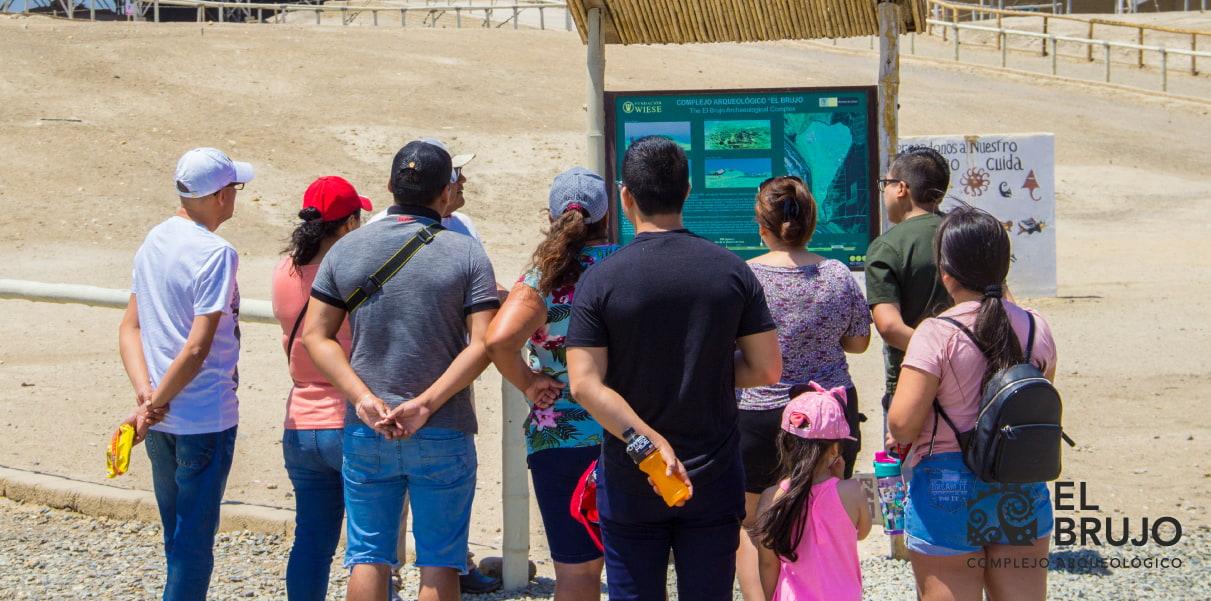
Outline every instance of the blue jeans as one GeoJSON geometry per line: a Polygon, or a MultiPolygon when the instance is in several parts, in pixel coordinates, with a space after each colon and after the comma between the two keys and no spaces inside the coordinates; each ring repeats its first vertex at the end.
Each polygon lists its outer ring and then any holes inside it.
{"type": "Polygon", "coordinates": [[[296,509],[294,537],[286,572],[286,587],[289,601],[322,601],[326,596],[332,560],[339,541],[344,511],[343,483],[341,474],[342,456],[342,429],[293,430],[288,428],[284,433],[282,443],[285,466],[294,490],[296,509]]]}
{"type": "Polygon", "coordinates": [[[225,431],[205,434],[179,435],[150,431],[146,439],[148,456],[151,464],[154,490],[163,527],[167,574],[163,597],[165,601],[205,601],[213,568],[213,542],[219,526],[220,506],[233,458],[237,427],[225,431]]]}
{"type": "Polygon", "coordinates": [[[360,422],[345,425],[343,470],[347,523],[345,567],[357,564],[388,564],[394,567],[400,565],[396,554],[404,496],[408,495],[414,522],[413,533],[416,543],[416,566],[421,567],[448,567],[467,573],[467,543],[472,502],[475,491],[477,460],[473,436],[453,429],[426,427],[404,440],[390,441],[360,422]]]}
{"type": "Polygon", "coordinates": [[[700,601],[731,601],[740,524],[744,516],[744,473],[738,454],[733,467],[709,482],[694,482],[694,496],[682,507],[669,508],[654,492],[635,493],[609,486],[603,459],[598,465],[598,506],[605,549],[608,593],[611,601],[647,601],[665,599],[668,556],[672,550],[677,577],[679,598],[700,601]]]}

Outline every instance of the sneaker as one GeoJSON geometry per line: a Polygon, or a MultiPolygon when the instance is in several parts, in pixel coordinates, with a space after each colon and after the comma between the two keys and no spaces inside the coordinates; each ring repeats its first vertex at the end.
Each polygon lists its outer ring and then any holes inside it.
{"type": "Polygon", "coordinates": [[[471,567],[467,574],[459,576],[461,592],[465,594],[487,594],[501,589],[503,585],[502,580],[485,574],[476,567],[471,567]]]}

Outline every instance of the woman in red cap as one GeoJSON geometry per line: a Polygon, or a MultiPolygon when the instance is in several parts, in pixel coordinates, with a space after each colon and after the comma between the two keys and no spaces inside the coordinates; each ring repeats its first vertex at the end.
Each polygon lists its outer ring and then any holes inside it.
{"type": "MultiPolygon", "coordinates": [[[[302,221],[294,230],[284,256],[273,272],[272,309],[284,332],[282,339],[293,383],[288,399],[282,446],[286,468],[294,489],[296,508],[295,536],[286,573],[288,600],[323,600],[326,596],[330,566],[339,539],[344,510],[341,468],[345,401],[338,389],[328,382],[315,366],[301,342],[302,323],[313,283],[322,259],[336,241],[361,225],[361,211],[372,211],[371,202],[358,194],[349,182],[335,175],[316,179],[305,192],[299,217],[302,221]]],[[[347,322],[337,336],[348,354],[351,338],[347,322]]]]}

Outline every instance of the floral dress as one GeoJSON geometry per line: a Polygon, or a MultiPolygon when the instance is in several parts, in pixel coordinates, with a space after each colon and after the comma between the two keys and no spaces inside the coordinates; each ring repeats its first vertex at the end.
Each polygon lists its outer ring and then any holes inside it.
{"type": "MultiPolygon", "coordinates": [[[[546,324],[535,332],[526,344],[531,368],[552,377],[565,385],[555,403],[546,409],[533,407],[524,424],[528,453],[551,449],[598,446],[602,443],[602,428],[590,414],[571,397],[566,366],[566,337],[571,317],[575,283],[552,291],[543,298],[547,311],[546,324]]],[[[618,250],[618,245],[596,245],[583,248],[579,257],[582,266],[586,269],[618,250]]],[[[542,274],[537,268],[531,268],[519,281],[537,291],[542,274]]]]}

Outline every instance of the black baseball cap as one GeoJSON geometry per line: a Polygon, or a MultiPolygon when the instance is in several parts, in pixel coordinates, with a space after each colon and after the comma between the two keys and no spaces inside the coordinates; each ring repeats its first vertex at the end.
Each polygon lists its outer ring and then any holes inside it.
{"type": "Polygon", "coordinates": [[[401,197],[416,201],[427,202],[436,197],[450,182],[452,170],[452,161],[450,155],[443,149],[436,145],[417,140],[408,143],[397,152],[393,160],[391,178],[393,189],[397,198],[401,197]]]}

